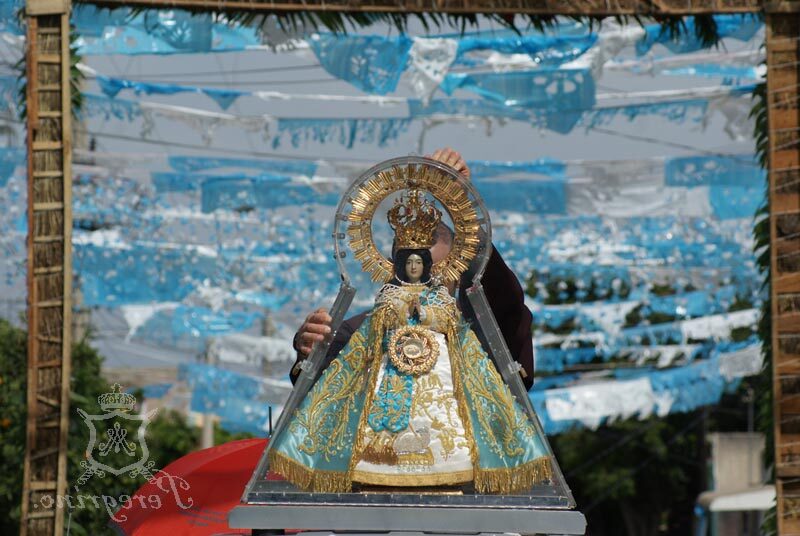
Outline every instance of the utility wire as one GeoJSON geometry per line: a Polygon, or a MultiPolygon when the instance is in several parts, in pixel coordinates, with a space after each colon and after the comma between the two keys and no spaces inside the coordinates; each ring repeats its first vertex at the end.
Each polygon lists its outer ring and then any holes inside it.
{"type": "Polygon", "coordinates": [[[102,137],[143,143],[147,144],[158,145],[162,147],[167,146],[203,150],[207,152],[211,150],[217,152],[248,156],[271,158],[277,158],[295,160],[310,160],[321,159],[330,161],[359,162],[374,163],[376,159],[368,159],[349,157],[323,157],[319,156],[313,157],[290,155],[283,153],[238,150],[234,149],[212,148],[204,145],[188,144],[177,142],[171,142],[160,140],[154,140],[142,139],[138,137],[86,130],[90,136],[101,138],[102,137]]]}
{"type": "Polygon", "coordinates": [[[740,161],[743,164],[761,168],[758,163],[742,158],[737,158],[735,155],[723,153],[716,151],[700,149],[695,146],[656,138],[648,136],[629,134],[613,130],[600,127],[588,127],[593,131],[632,140],[648,143],[673,147],[688,150],[694,153],[698,153],[710,156],[716,156],[730,158],[740,161]]]}
{"type": "Polygon", "coordinates": [[[164,84],[185,85],[189,84],[208,85],[223,84],[227,86],[273,85],[317,84],[318,83],[345,82],[338,78],[329,77],[331,78],[321,78],[301,80],[266,80],[244,81],[199,80],[164,80],[160,79],[156,82],[145,80],[129,80],[133,82],[162,83],[164,84]]]}
{"type": "MultiPolygon", "coordinates": [[[[87,131],[89,135],[97,137],[103,137],[143,143],[162,146],[171,146],[183,148],[234,154],[270,158],[278,158],[299,160],[318,159],[330,161],[355,162],[374,162],[374,159],[370,159],[350,157],[309,157],[270,152],[254,151],[245,151],[236,149],[216,148],[212,148],[205,145],[191,144],[159,140],[142,139],[138,137],[125,135],[93,131],[87,131]]],[[[735,159],[736,155],[710,151],[706,151],[688,146],[682,146],[682,148],[691,148],[695,153],[699,153],[735,159]]],[[[754,165],[752,161],[742,160],[742,163],[754,165]]],[[[662,141],[662,143],[669,146],[670,142],[662,141]]]]}
{"type": "MultiPolygon", "coordinates": [[[[297,71],[322,68],[321,64],[312,64],[310,65],[295,65],[276,67],[268,67],[248,69],[236,69],[224,72],[224,74],[244,74],[272,72],[297,71]]],[[[197,72],[179,73],[172,72],[160,74],[152,73],[142,74],[138,76],[143,79],[149,79],[160,80],[162,76],[203,76],[209,75],[212,76],[222,74],[220,71],[195,71],[197,72]]]]}

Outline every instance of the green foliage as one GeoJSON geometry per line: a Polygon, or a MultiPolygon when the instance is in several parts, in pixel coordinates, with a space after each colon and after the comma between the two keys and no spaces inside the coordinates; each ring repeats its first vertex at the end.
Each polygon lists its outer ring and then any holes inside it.
{"type": "Polygon", "coordinates": [[[748,325],[743,327],[733,328],[730,333],[730,340],[733,342],[742,342],[747,340],[752,337],[754,333],[752,329],[748,325]]]}
{"type": "MultiPolygon", "coordinates": [[[[720,38],[717,25],[712,14],[701,14],[692,17],[694,24],[694,35],[705,48],[715,47],[719,46],[720,38]]],[[[690,17],[684,17],[672,15],[658,15],[653,17],[661,26],[661,34],[667,34],[671,40],[676,41],[688,32],[686,22],[690,17]]],[[[755,17],[761,17],[761,15],[751,15],[755,17]]]]}
{"type": "Polygon", "coordinates": [[[747,297],[743,296],[737,294],[734,301],[728,309],[728,312],[733,312],[750,309],[753,307],[753,303],[751,299],[747,297]]]}
{"type": "Polygon", "coordinates": [[[665,418],[653,417],[643,421],[633,420],[619,422],[596,430],[578,430],[555,436],[552,441],[556,456],[574,493],[580,509],[585,515],[592,535],[656,535],[662,527],[668,534],[689,534],[692,511],[691,503],[704,488],[703,475],[704,446],[700,438],[702,430],[702,411],[689,414],[674,414],[665,418]]]}
{"type": "MultiPolygon", "coordinates": [[[[73,507],[70,522],[71,534],[75,536],[113,534],[107,526],[115,505],[107,507],[100,501],[97,506],[88,500],[78,509],[78,496],[92,496],[112,498],[133,494],[145,481],[143,477],[133,478],[127,474],[116,476],[108,473],[104,476],[94,475],[84,485],[77,485],[82,472],[80,462],[84,460],[89,439],[89,430],[77,413],[78,407],[88,414],[103,414],[97,402],[97,396],[110,391],[110,387],[101,375],[102,357],[84,340],[73,346],[72,361],[70,424],[68,442],[68,491],[73,507]]],[[[4,409],[0,422],[0,468],[0,507],[0,534],[17,534],[20,513],[25,437],[26,394],[26,354],[27,334],[0,318],[0,407],[4,409]]],[[[149,459],[155,462],[155,469],[163,468],[176,459],[197,448],[200,436],[199,429],[190,427],[183,416],[175,412],[167,411],[158,414],[147,428],[146,441],[150,452],[149,459]]],[[[115,453],[111,451],[103,462],[113,467],[123,467],[131,462],[123,452],[115,453]]],[[[217,444],[248,436],[244,434],[232,435],[220,430],[215,430],[215,440],[217,444]]],[[[126,427],[128,439],[136,437],[137,428],[132,424],[126,427]]]]}
{"type": "MultiPolygon", "coordinates": [[[[559,18],[570,20],[587,25],[590,30],[595,31],[602,27],[604,21],[609,18],[622,25],[635,21],[642,25],[652,22],[649,18],[622,16],[569,16],[557,17],[552,15],[530,14],[504,14],[493,12],[477,14],[470,13],[424,12],[400,12],[386,13],[374,12],[313,10],[293,11],[277,11],[231,10],[184,7],[180,8],[190,12],[211,14],[213,19],[253,27],[262,27],[267,18],[274,17],[280,28],[291,33],[300,30],[316,31],[321,29],[340,34],[378,24],[383,24],[401,33],[407,33],[410,21],[418,21],[425,32],[440,31],[444,28],[456,29],[463,34],[469,29],[478,29],[482,17],[490,26],[495,25],[515,31],[532,30],[543,31],[555,27],[559,18]]],[[[694,16],[694,33],[704,46],[715,46],[719,41],[718,28],[711,14],[694,16]]],[[[687,32],[685,17],[677,15],[660,15],[652,18],[661,25],[661,31],[669,34],[671,39],[677,40],[687,32]]],[[[146,8],[136,7],[131,9],[131,18],[143,12],[146,8]]],[[[118,9],[114,6],[103,6],[109,10],[118,9]]],[[[76,0],[77,5],[84,0],[76,0]]]]}
{"type": "MultiPolygon", "coordinates": [[[[409,22],[417,20],[426,32],[438,31],[445,27],[456,29],[463,33],[479,24],[479,15],[467,13],[426,12],[422,13],[404,12],[387,13],[351,11],[347,12],[310,10],[296,11],[230,11],[185,7],[181,7],[186,11],[198,13],[210,14],[214,19],[251,27],[261,27],[267,18],[274,17],[281,28],[289,32],[304,30],[316,31],[322,29],[338,34],[345,34],[351,31],[379,24],[383,24],[403,34],[408,31],[409,22]]],[[[520,18],[527,22],[528,27],[541,30],[553,26],[557,19],[552,16],[531,15],[520,18]]],[[[494,13],[481,14],[492,24],[518,31],[514,16],[494,13]]],[[[131,9],[131,18],[147,10],[138,7],[131,9]]]]}
{"type": "Polygon", "coordinates": [[[580,287],[574,278],[559,278],[543,276],[533,270],[526,281],[526,294],[534,298],[539,295],[540,287],[543,286],[545,291],[543,302],[548,305],[569,304],[590,302],[607,299],[613,295],[623,299],[627,298],[631,291],[630,285],[625,281],[620,281],[620,286],[615,293],[609,288],[594,279],[590,280],[588,286],[580,287]]]}
{"type": "Polygon", "coordinates": [[[673,285],[669,284],[658,284],[656,283],[651,286],[650,291],[653,295],[662,297],[665,296],[675,295],[677,292],[673,285]]]}
{"type": "Polygon", "coordinates": [[[672,322],[679,319],[678,315],[671,314],[654,311],[649,311],[645,314],[643,314],[646,309],[644,305],[640,304],[626,314],[623,326],[626,328],[640,325],[645,319],[650,325],[672,322]]]}
{"type": "Polygon", "coordinates": [[[576,321],[575,317],[566,320],[562,323],[559,326],[547,329],[548,332],[558,335],[567,335],[573,332],[576,328],[576,321]]]}
{"type": "MultiPolygon", "coordinates": [[[[120,497],[122,495],[130,495],[143,483],[142,479],[134,479],[125,474],[115,476],[107,473],[104,477],[94,476],[77,489],[77,481],[83,471],[79,464],[85,459],[89,436],[89,430],[77,413],[78,407],[89,414],[100,414],[104,413],[97,403],[97,397],[109,390],[109,385],[100,375],[102,358],[83,340],[73,348],[72,360],[73,370],[68,447],[68,495],[120,497]]],[[[108,533],[107,524],[110,517],[104,506],[95,507],[89,503],[86,508],[73,508],[70,521],[71,533],[78,536],[108,533]]],[[[110,452],[104,462],[113,467],[123,467],[131,462],[124,460],[125,452],[110,452]]],[[[132,426],[127,426],[128,438],[135,438],[137,430],[132,426]]]]}
{"type": "Polygon", "coordinates": [[[649,324],[656,324],[667,323],[675,321],[679,319],[679,316],[671,314],[659,312],[651,312],[647,317],[649,324]]]}
{"type": "MultiPolygon", "coordinates": [[[[758,209],[754,218],[753,235],[757,266],[763,278],[763,287],[766,291],[757,328],[757,335],[761,342],[762,354],[765,365],[760,374],[751,380],[756,398],[756,415],[755,422],[757,430],[764,434],[766,439],[764,462],[768,467],[774,465],[773,384],[771,294],[770,266],[771,260],[769,188],[769,179],[766,180],[766,193],[763,205],[758,209]]],[[[769,159],[769,139],[766,83],[760,83],[753,92],[754,104],[749,116],[754,119],[754,136],[756,143],[756,154],[762,169],[768,169],[769,159]]],[[[768,512],[760,528],[763,535],[777,535],[777,518],[775,505],[768,512]]]]}
{"type": "Polygon", "coordinates": [[[73,117],[78,116],[82,110],[83,102],[83,96],[82,87],[85,77],[82,71],[78,70],[78,64],[81,62],[82,58],[78,52],[77,40],[81,37],[72,25],[70,25],[69,45],[70,51],[70,86],[71,92],[70,97],[73,117]]]}
{"type": "Polygon", "coordinates": [[[748,116],[754,119],[754,136],[756,143],[756,154],[763,169],[767,169],[768,165],[768,131],[767,120],[768,122],[766,91],[766,83],[762,82],[757,85],[752,94],[752,98],[754,102],[753,106],[748,116]]]}
{"type": "Polygon", "coordinates": [[[625,315],[623,327],[630,327],[639,325],[644,319],[642,313],[644,306],[641,304],[639,304],[625,315]]]}
{"type": "MultiPolygon", "coordinates": [[[[754,217],[753,235],[757,266],[763,278],[764,299],[761,306],[761,313],[757,327],[757,334],[761,342],[762,352],[765,365],[762,371],[753,381],[756,395],[756,428],[766,436],[765,462],[768,467],[774,462],[773,406],[772,375],[772,332],[770,276],[771,249],[770,236],[769,178],[765,185],[766,193],[763,204],[757,211],[754,217]]],[[[749,116],[754,119],[754,137],[756,141],[756,155],[763,169],[768,169],[768,146],[767,95],[766,83],[760,83],[753,92],[753,107],[749,116]]]]}
{"type": "Polygon", "coordinates": [[[25,417],[26,413],[26,336],[24,331],[15,328],[5,321],[0,319],[0,406],[3,410],[0,416],[0,468],[0,515],[0,534],[17,534],[20,511],[26,429],[25,417]]]}

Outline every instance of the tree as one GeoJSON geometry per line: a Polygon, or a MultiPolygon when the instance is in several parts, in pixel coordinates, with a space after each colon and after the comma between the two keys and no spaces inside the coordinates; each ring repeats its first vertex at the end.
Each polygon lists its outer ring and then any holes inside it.
{"type": "Polygon", "coordinates": [[[576,430],[555,436],[552,440],[554,451],[581,510],[587,516],[588,534],[614,536],[625,534],[632,536],[654,536],[658,534],[690,534],[692,506],[698,494],[704,490],[703,474],[705,463],[705,448],[701,441],[703,414],[701,410],[687,414],[676,414],[663,418],[655,416],[643,421],[633,420],[622,421],[596,430],[576,430]]]}
{"type": "MultiPolygon", "coordinates": [[[[126,474],[118,476],[108,473],[104,477],[92,476],[82,485],[78,485],[78,479],[83,472],[79,462],[84,461],[90,432],[77,413],[78,407],[90,415],[102,413],[96,397],[111,390],[109,384],[101,375],[102,357],[84,340],[73,346],[72,365],[70,422],[68,442],[68,494],[73,507],[69,516],[70,534],[77,536],[90,535],[115,534],[108,526],[110,515],[119,505],[119,498],[133,494],[145,482],[144,477],[133,478],[126,474]],[[79,496],[101,498],[97,503],[87,500],[79,502],[79,496]]],[[[0,534],[16,534],[19,530],[25,441],[26,401],[26,358],[27,336],[25,331],[14,327],[0,318],[0,406],[4,409],[0,420],[0,529],[0,534]]],[[[183,416],[173,411],[159,413],[148,426],[146,438],[151,460],[155,461],[157,469],[164,467],[176,459],[197,448],[200,436],[200,429],[189,426],[183,416]]],[[[112,453],[104,461],[112,466],[123,467],[131,461],[125,461],[124,452],[112,453]]],[[[241,434],[234,436],[218,430],[215,439],[219,443],[246,436],[241,434]]],[[[134,426],[126,426],[128,438],[135,437],[137,431],[134,426]]]]}
{"type": "Polygon", "coordinates": [[[18,526],[20,517],[24,451],[26,434],[26,344],[27,340],[25,332],[15,328],[6,321],[0,319],[0,407],[2,411],[0,418],[0,534],[16,534],[19,530],[18,526]]]}

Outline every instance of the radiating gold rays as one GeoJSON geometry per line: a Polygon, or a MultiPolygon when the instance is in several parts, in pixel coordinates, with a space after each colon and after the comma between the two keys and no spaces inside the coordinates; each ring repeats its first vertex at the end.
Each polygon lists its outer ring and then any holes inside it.
{"type": "Polygon", "coordinates": [[[455,236],[449,256],[432,266],[432,275],[440,277],[445,282],[456,281],[476,256],[480,240],[478,236],[479,225],[476,211],[463,185],[437,167],[425,164],[410,164],[395,166],[377,173],[361,185],[349,201],[352,208],[347,217],[349,242],[355,258],[361,263],[363,269],[376,282],[387,282],[393,277],[393,262],[380,254],[373,240],[372,222],[375,212],[382,201],[395,192],[406,189],[418,189],[429,193],[445,208],[453,223],[455,236]]]}

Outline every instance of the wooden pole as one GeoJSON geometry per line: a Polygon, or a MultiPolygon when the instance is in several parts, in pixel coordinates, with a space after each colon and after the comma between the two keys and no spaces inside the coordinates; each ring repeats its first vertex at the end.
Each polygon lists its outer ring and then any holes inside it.
{"type": "MultiPolygon", "coordinates": [[[[214,446],[214,425],[215,415],[211,412],[209,408],[204,408],[205,410],[202,416],[202,427],[200,447],[202,449],[210,448],[214,446]]],[[[212,354],[210,340],[207,338],[203,358],[203,362],[208,365],[216,365],[216,360],[212,354]]]]}
{"type": "Polygon", "coordinates": [[[800,36],[800,17],[797,13],[775,12],[767,15],[766,41],[767,51],[767,96],[769,139],[769,187],[771,262],[771,299],[775,452],[778,532],[781,536],[800,535],[800,402],[800,287],[800,107],[798,103],[798,85],[800,78],[798,43],[800,36]]]}
{"type": "Polygon", "coordinates": [[[28,226],[28,268],[27,272],[28,302],[27,426],[20,533],[24,535],[59,535],[63,533],[65,509],[54,507],[66,493],[67,443],[71,365],[71,294],[72,286],[71,241],[72,218],[71,205],[71,113],[69,35],[69,0],[28,0],[26,7],[27,23],[26,72],[27,76],[28,226]]]}

